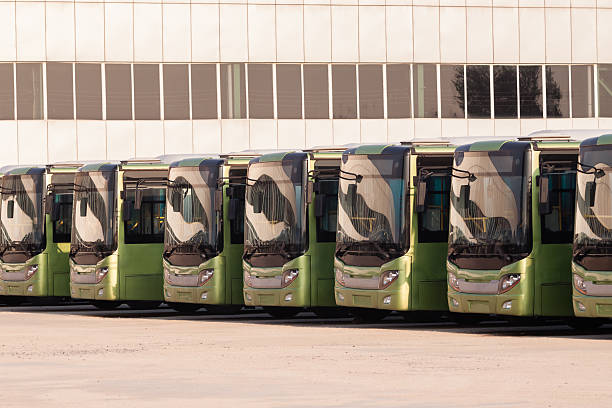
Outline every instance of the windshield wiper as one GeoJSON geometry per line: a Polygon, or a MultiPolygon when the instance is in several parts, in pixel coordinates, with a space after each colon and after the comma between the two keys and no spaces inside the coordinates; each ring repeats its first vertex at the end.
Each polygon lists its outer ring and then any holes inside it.
{"type": "Polygon", "coordinates": [[[580,248],[574,256],[578,259],[581,259],[590,254],[594,251],[598,249],[612,249],[612,240],[603,240],[593,244],[589,244],[580,246],[580,248]]]}
{"type": "Polygon", "coordinates": [[[361,241],[355,241],[348,243],[342,245],[345,245],[336,251],[336,256],[341,256],[348,252],[363,253],[371,253],[384,259],[390,259],[389,249],[391,249],[394,244],[390,243],[383,243],[376,241],[370,241],[365,240],[361,241]],[[363,246],[368,247],[374,247],[372,248],[362,249],[363,246]]]}

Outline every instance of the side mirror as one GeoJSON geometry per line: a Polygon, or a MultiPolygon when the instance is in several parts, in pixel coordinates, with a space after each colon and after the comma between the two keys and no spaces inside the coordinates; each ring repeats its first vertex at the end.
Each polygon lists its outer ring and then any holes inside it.
{"type": "Polygon", "coordinates": [[[14,216],[14,200],[9,200],[7,203],[7,217],[9,218],[13,218],[14,216]]]}
{"type": "Polygon", "coordinates": [[[546,215],[551,213],[549,194],[549,183],[550,179],[545,176],[539,176],[539,211],[541,215],[546,215]]]}
{"type": "Polygon", "coordinates": [[[45,199],[45,214],[48,214],[46,215],[52,214],[54,205],[53,199],[53,195],[52,193],[48,193],[45,199]]]}
{"type": "Polygon", "coordinates": [[[350,200],[353,201],[356,199],[356,191],[357,187],[356,184],[349,184],[348,186],[347,195],[350,200]]]}
{"type": "Polygon", "coordinates": [[[132,209],[133,205],[131,201],[124,201],[123,203],[122,212],[122,216],[123,220],[130,220],[132,217],[132,209]]]}
{"type": "Polygon", "coordinates": [[[222,187],[216,190],[215,191],[215,199],[214,203],[215,207],[215,211],[220,212],[222,211],[223,207],[223,192],[222,187]]]}
{"type": "Polygon", "coordinates": [[[87,211],[88,199],[85,197],[81,199],[80,204],[80,215],[81,217],[85,217],[87,215],[87,211]]]}
{"type": "Polygon", "coordinates": [[[183,196],[179,189],[175,189],[171,194],[171,203],[173,212],[182,212],[183,200],[183,196]]]}
{"type": "Polygon", "coordinates": [[[467,185],[462,185],[460,188],[460,192],[459,201],[461,208],[466,209],[468,208],[470,199],[470,188],[469,184],[465,184],[467,185]]]}
{"type": "Polygon", "coordinates": [[[585,189],[585,201],[588,207],[593,207],[595,203],[596,186],[596,183],[593,181],[589,181],[591,182],[586,182],[585,189]]]}
{"type": "Polygon", "coordinates": [[[263,193],[260,191],[253,193],[253,204],[252,202],[253,208],[253,212],[256,213],[262,213],[262,209],[263,193]]]}
{"type": "Polygon", "coordinates": [[[134,209],[136,210],[140,210],[142,204],[143,196],[143,190],[136,188],[135,193],[134,209]]]}
{"type": "Polygon", "coordinates": [[[51,220],[54,222],[58,221],[60,218],[60,212],[61,206],[59,205],[53,205],[51,211],[51,220]]]}
{"type": "Polygon", "coordinates": [[[233,221],[237,219],[238,211],[238,207],[240,203],[240,200],[235,198],[231,198],[229,201],[228,216],[229,221],[233,221]]]}
{"type": "Polygon", "coordinates": [[[416,189],[415,204],[415,212],[419,213],[423,213],[425,210],[425,206],[427,187],[427,182],[422,179],[417,179],[415,185],[416,189]]]}
{"type": "Polygon", "coordinates": [[[236,197],[234,197],[236,193],[235,192],[235,188],[230,186],[228,186],[225,193],[230,199],[236,197]]]}
{"type": "Polygon", "coordinates": [[[308,180],[307,184],[306,195],[306,202],[307,204],[311,204],[312,203],[314,188],[314,183],[312,180],[308,180]]]}
{"type": "Polygon", "coordinates": [[[314,199],[314,209],[315,217],[322,217],[324,214],[324,203],[326,198],[326,194],[317,194],[314,199]]]}

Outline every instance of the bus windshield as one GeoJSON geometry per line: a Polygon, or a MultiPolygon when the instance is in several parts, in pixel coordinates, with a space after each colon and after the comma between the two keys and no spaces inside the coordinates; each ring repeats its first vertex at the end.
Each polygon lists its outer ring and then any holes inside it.
{"type": "Polygon", "coordinates": [[[215,193],[219,174],[219,165],[202,167],[178,167],[170,169],[166,209],[167,210],[165,234],[165,250],[164,255],[171,263],[184,266],[188,263],[196,265],[207,259],[215,256],[219,253],[218,242],[218,221],[214,206],[215,193]]]}
{"type": "Polygon", "coordinates": [[[339,189],[338,228],[337,235],[336,256],[346,263],[367,266],[379,265],[401,254],[405,246],[403,237],[404,219],[404,197],[403,156],[391,155],[349,155],[341,166],[339,189]]]}
{"type": "Polygon", "coordinates": [[[23,262],[36,253],[40,252],[44,246],[44,215],[42,204],[43,174],[35,174],[33,175],[15,175],[5,176],[2,180],[1,207],[0,223],[2,230],[0,245],[3,262],[23,262]]]}
{"type": "Polygon", "coordinates": [[[489,268],[497,268],[516,261],[515,256],[524,256],[530,249],[530,238],[526,179],[523,151],[468,152],[458,151],[455,156],[451,186],[451,204],[449,238],[449,259],[461,267],[476,269],[489,268]],[[484,258],[499,261],[492,265],[482,262],[477,258],[484,258]]]}
{"type": "Polygon", "coordinates": [[[599,270],[610,270],[609,258],[612,254],[612,147],[606,145],[581,148],[581,155],[578,167],[576,202],[577,206],[574,242],[574,259],[588,269],[599,270]],[[586,199],[587,184],[595,187],[593,206],[590,206],[586,199]]]}
{"type": "Polygon", "coordinates": [[[306,239],[304,194],[303,183],[304,178],[303,161],[290,160],[260,163],[254,163],[249,166],[247,177],[245,216],[246,227],[245,240],[245,259],[256,261],[253,256],[256,252],[258,258],[263,254],[275,254],[290,259],[303,253],[306,239]]]}
{"type": "Polygon", "coordinates": [[[75,177],[71,247],[71,254],[77,264],[81,260],[88,263],[85,259],[95,258],[99,260],[111,253],[115,246],[115,223],[114,219],[115,203],[115,171],[93,171],[91,172],[78,172],[75,177]]]}

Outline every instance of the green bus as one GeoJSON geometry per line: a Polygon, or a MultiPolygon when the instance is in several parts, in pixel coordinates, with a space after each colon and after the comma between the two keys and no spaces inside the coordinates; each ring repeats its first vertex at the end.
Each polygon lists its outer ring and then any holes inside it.
{"type": "Polygon", "coordinates": [[[333,291],[333,255],[336,234],[338,173],[343,146],[299,151],[271,153],[251,160],[248,166],[245,211],[245,237],[243,259],[244,283],[244,304],[250,306],[261,306],[274,317],[291,317],[305,308],[309,308],[319,315],[328,316],[336,312],[333,291]]]}
{"type": "Polygon", "coordinates": [[[61,163],[42,167],[15,167],[7,171],[2,178],[0,223],[2,231],[0,238],[0,295],[7,296],[6,303],[16,304],[28,298],[34,302],[55,302],[61,299],[70,297],[68,251],[69,253],[72,206],[72,185],[76,171],[80,164],[61,163]]]}
{"type": "MultiPolygon", "coordinates": [[[[450,173],[454,148],[446,143],[421,141],[399,145],[364,145],[344,151],[340,173],[338,230],[335,254],[335,298],[338,305],[348,307],[355,316],[366,321],[374,321],[382,318],[391,311],[447,311],[445,261],[447,246],[449,207],[450,173]]],[[[417,314],[405,314],[414,318],[417,314]]]]}
{"type": "Polygon", "coordinates": [[[451,186],[451,204],[449,242],[447,265],[448,279],[448,304],[451,312],[474,314],[490,314],[512,316],[532,316],[573,317],[571,298],[571,266],[578,145],[569,138],[542,137],[515,140],[480,141],[458,147],[455,152],[451,186]]]}
{"type": "Polygon", "coordinates": [[[248,161],[257,155],[243,152],[218,158],[188,158],[171,164],[168,176],[165,233],[163,260],[164,272],[164,298],[171,307],[182,312],[191,312],[204,307],[209,311],[229,313],[238,312],[244,303],[243,291],[242,259],[244,235],[244,202],[248,161]]]}
{"type": "Polygon", "coordinates": [[[80,168],[75,178],[73,219],[70,252],[70,285],[72,298],[88,299],[98,308],[114,308],[125,302],[134,309],[156,307],[164,300],[162,255],[163,251],[167,177],[170,162],[177,159],[172,156],[162,156],[152,159],[133,159],[117,163],[105,162],[88,164],[80,168]]]}
{"type": "MultiPolygon", "coordinates": [[[[573,281],[573,309],[576,317],[597,318],[612,318],[612,189],[612,133],[596,137],[588,138],[581,143],[580,147],[577,182],[578,190],[576,197],[576,217],[572,265],[573,281]]],[[[602,322],[595,319],[585,319],[596,325],[602,322]]]]}

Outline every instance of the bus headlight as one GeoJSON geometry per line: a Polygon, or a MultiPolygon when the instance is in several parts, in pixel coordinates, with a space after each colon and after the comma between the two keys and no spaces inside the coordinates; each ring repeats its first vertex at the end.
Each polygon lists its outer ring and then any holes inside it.
{"type": "Polygon", "coordinates": [[[202,286],[205,284],[213,277],[214,273],[214,269],[204,269],[199,273],[198,280],[198,286],[202,286]]]}
{"type": "Polygon", "coordinates": [[[387,270],[382,273],[380,283],[380,289],[384,289],[391,285],[398,277],[399,275],[399,271],[397,270],[387,270]]]}
{"type": "Polygon", "coordinates": [[[31,265],[27,267],[23,270],[24,276],[24,280],[28,280],[32,278],[36,273],[38,270],[38,266],[36,263],[35,265],[31,265]]]}
{"type": "Polygon", "coordinates": [[[290,285],[298,276],[299,274],[299,270],[297,269],[290,269],[283,272],[282,278],[281,287],[285,287],[290,285]]]}
{"type": "Polygon", "coordinates": [[[520,282],[521,276],[520,274],[508,274],[503,276],[500,280],[499,293],[504,293],[510,290],[514,287],[520,282]]]}
{"type": "Polygon", "coordinates": [[[448,275],[448,283],[451,287],[454,290],[459,292],[460,290],[459,286],[459,282],[455,274],[451,272],[449,272],[448,275]]]}
{"type": "Polygon", "coordinates": [[[574,286],[579,293],[586,295],[588,294],[585,282],[583,278],[577,274],[573,274],[573,278],[574,286]]]}
{"type": "Polygon", "coordinates": [[[100,283],[108,273],[109,269],[108,267],[101,267],[96,269],[96,274],[95,279],[96,277],[96,283],[100,283]]]}
{"type": "Polygon", "coordinates": [[[338,268],[336,268],[334,269],[335,273],[335,278],[337,283],[342,286],[345,286],[344,274],[342,270],[338,268]]]}

